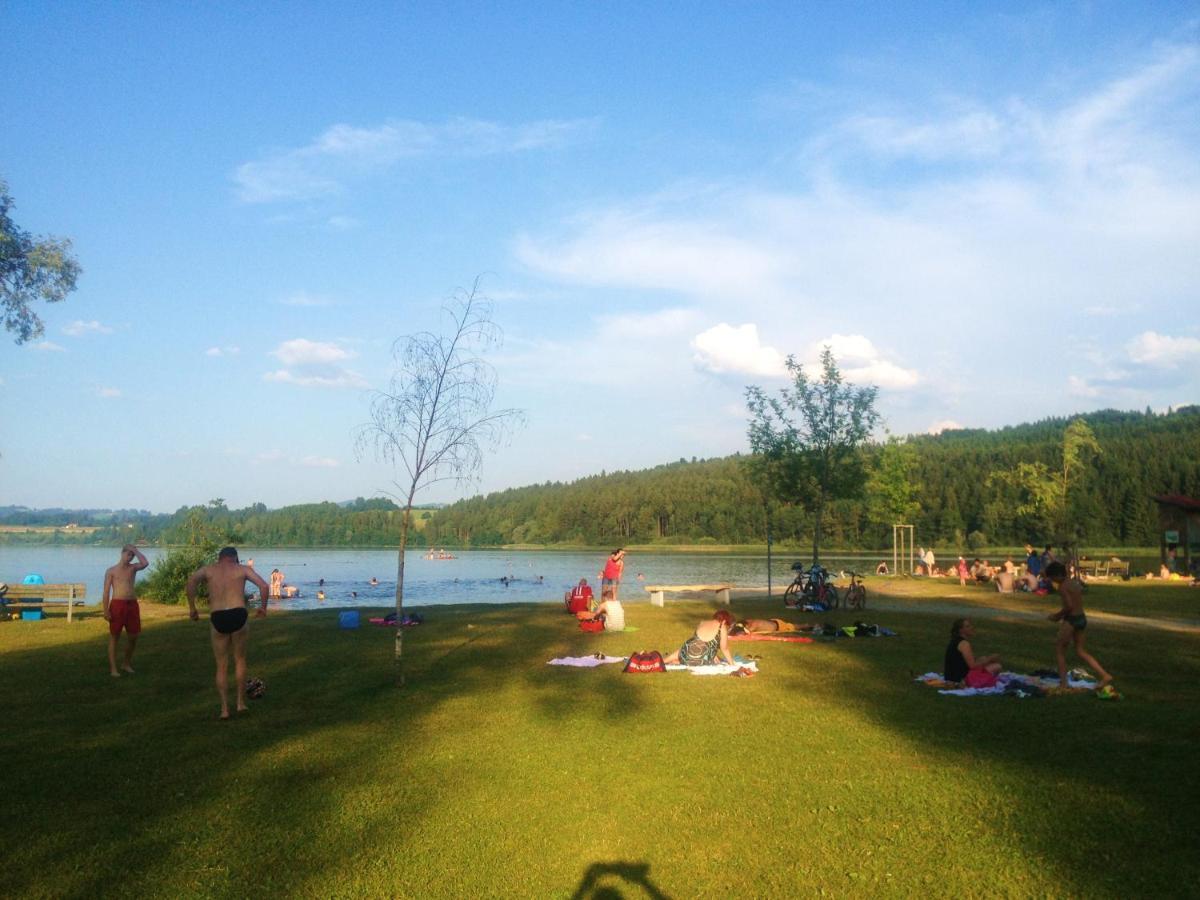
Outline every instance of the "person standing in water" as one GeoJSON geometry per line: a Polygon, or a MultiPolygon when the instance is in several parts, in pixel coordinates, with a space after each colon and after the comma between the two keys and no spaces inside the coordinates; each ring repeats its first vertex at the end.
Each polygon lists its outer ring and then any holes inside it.
{"type": "Polygon", "coordinates": [[[108,657],[111,677],[120,677],[116,661],[120,634],[123,628],[127,634],[127,639],[122,670],[133,675],[132,658],[141,629],[140,610],[136,596],[134,584],[136,573],[146,568],[149,564],[145,556],[132,544],[126,544],[122,549],[118,563],[106,570],[102,594],[103,617],[109,624],[108,657]]]}
{"type": "Polygon", "coordinates": [[[253,569],[239,563],[236,549],[228,545],[220,550],[217,563],[201,567],[192,574],[186,585],[190,619],[197,621],[199,617],[196,605],[197,590],[202,582],[207,583],[211,621],[210,635],[216,666],[215,680],[221,703],[220,719],[229,720],[227,672],[230,650],[234,657],[237,686],[237,712],[246,712],[246,649],[248,638],[248,614],[244,593],[247,580],[259,589],[261,604],[256,617],[266,616],[269,593],[269,586],[253,569]]]}

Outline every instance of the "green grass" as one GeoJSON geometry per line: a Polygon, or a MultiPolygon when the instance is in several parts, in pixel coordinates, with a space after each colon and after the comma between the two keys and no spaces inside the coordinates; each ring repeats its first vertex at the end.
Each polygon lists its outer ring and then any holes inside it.
{"type": "MultiPolygon", "coordinates": [[[[806,645],[735,643],[736,652],[762,656],[757,679],[623,675],[617,665],[586,671],[544,665],[551,656],[675,648],[712,605],[686,600],[658,610],[638,601],[627,610],[636,634],[586,635],[552,606],[428,607],[427,623],[407,635],[409,686],[393,688],[389,630],[339,631],[333,611],[277,615],[252,623],[251,672],[266,680],[269,693],[238,721],[217,723],[206,627],[163,609],[147,621],[133,676],[114,681],[107,676],[102,620],[0,623],[0,674],[5,685],[0,749],[8,774],[0,815],[7,852],[0,868],[0,895],[25,897],[468,896],[647,896],[645,884],[670,897],[913,896],[1181,896],[1199,885],[1196,746],[1200,733],[1200,642],[1194,632],[1095,622],[1091,649],[1115,674],[1126,701],[1106,704],[1084,694],[1034,700],[945,698],[910,675],[938,667],[955,609],[980,616],[977,650],[1000,653],[1017,670],[1052,665],[1051,623],[1013,613],[1017,602],[936,582],[871,580],[868,619],[896,628],[901,637],[806,645]]],[[[1091,609],[1196,622],[1200,591],[1123,583],[1089,588],[1091,609]]],[[[778,601],[737,600],[738,611],[779,614],[778,601]]],[[[1022,600],[1031,612],[1050,612],[1053,598],[1022,600]]]]}

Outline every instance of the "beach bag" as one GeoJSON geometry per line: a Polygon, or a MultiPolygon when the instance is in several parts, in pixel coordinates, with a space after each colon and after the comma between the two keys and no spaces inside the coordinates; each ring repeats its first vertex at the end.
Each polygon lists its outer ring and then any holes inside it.
{"type": "Polygon", "coordinates": [[[632,653],[623,669],[624,673],[639,674],[661,672],[667,671],[663,656],[659,651],[646,651],[632,653]]]}
{"type": "Polygon", "coordinates": [[[604,620],[600,618],[588,620],[581,620],[579,623],[580,630],[586,632],[602,632],[604,629],[604,620]]]}

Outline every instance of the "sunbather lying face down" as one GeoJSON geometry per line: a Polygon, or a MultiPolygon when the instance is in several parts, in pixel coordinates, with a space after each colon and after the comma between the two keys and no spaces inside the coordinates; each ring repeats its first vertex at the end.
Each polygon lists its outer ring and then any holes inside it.
{"type": "Polygon", "coordinates": [[[711,619],[703,621],[697,626],[693,635],[676,651],[664,659],[667,664],[682,664],[690,666],[712,665],[722,659],[732,666],[736,664],[727,644],[729,631],[734,623],[733,614],[726,610],[718,610],[711,619]]]}
{"type": "Polygon", "coordinates": [[[765,634],[781,632],[795,632],[799,630],[798,626],[781,619],[746,619],[734,624],[730,629],[730,635],[747,634],[765,634]]]}

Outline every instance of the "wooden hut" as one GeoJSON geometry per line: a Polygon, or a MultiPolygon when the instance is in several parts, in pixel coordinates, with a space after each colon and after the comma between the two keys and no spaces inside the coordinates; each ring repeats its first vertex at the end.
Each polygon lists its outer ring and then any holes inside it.
{"type": "Polygon", "coordinates": [[[1193,560],[1200,559],[1200,499],[1179,495],[1157,495],[1152,497],[1159,509],[1160,558],[1165,564],[1170,549],[1175,548],[1175,570],[1181,574],[1190,573],[1193,560]]]}

